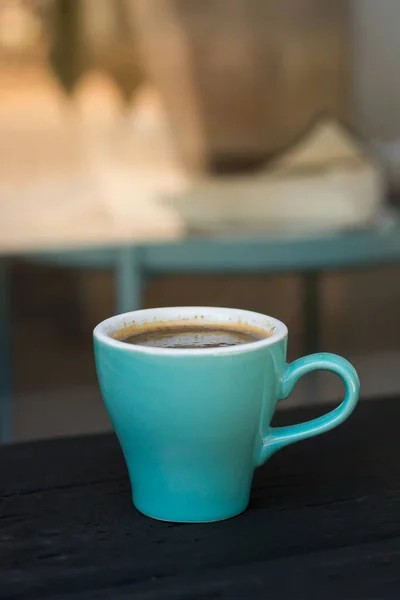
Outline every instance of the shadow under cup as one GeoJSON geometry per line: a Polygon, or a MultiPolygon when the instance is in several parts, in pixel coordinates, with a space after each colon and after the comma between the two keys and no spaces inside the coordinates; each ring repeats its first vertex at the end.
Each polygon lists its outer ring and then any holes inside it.
{"type": "Polygon", "coordinates": [[[234,309],[184,307],[143,310],[113,317],[99,324],[94,331],[94,342],[96,365],[102,395],[123,451],[130,477],[134,505],[144,514],[162,520],[180,522],[207,522],[229,518],[243,512],[248,505],[253,471],[283,445],[324,431],[340,423],[353,409],[358,397],[357,376],[347,361],[333,355],[318,355],[301,360],[308,364],[290,366],[286,365],[287,328],[281,321],[260,314],[234,309]],[[191,323],[245,326],[262,329],[267,337],[247,344],[205,349],[170,349],[128,344],[112,337],[123,329],[155,324],[191,323]],[[333,420],[330,413],[321,418],[325,422],[313,422],[285,428],[270,428],[270,422],[279,399],[287,396],[299,376],[316,368],[327,368],[339,374],[346,381],[346,397],[333,420]]]}

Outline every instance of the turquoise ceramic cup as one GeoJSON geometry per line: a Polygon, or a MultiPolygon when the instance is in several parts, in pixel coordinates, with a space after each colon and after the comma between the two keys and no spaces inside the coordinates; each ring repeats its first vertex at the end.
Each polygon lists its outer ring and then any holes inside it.
{"type": "Polygon", "coordinates": [[[287,445],[325,432],[342,423],[353,411],[359,397],[359,380],[352,365],[341,357],[331,354],[314,354],[287,364],[286,355],[288,331],[285,325],[276,319],[256,313],[233,309],[193,307],[142,310],[112,317],[98,325],[94,331],[95,356],[101,391],[128,467],[134,504],[144,514],[157,519],[178,522],[207,522],[230,518],[244,511],[248,504],[254,471],[280,449],[287,445]],[[180,321],[184,319],[219,324],[247,324],[265,330],[269,337],[249,344],[213,349],[165,349],[131,345],[115,339],[111,336],[126,326],[180,321]],[[345,383],[345,398],[338,407],[317,419],[287,427],[271,427],[270,423],[278,402],[288,397],[298,379],[307,373],[320,369],[336,373],[345,383]]]}

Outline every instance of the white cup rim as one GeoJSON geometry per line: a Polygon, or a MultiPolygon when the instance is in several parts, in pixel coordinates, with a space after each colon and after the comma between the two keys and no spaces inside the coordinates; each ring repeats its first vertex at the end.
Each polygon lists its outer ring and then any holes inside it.
{"type": "Polygon", "coordinates": [[[238,354],[252,351],[275,344],[287,336],[288,330],[284,323],[275,318],[255,312],[241,309],[214,307],[188,306],[181,307],[169,307],[137,310],[113,316],[103,321],[96,326],[93,332],[95,340],[126,352],[163,356],[210,356],[238,354]],[[161,348],[128,344],[121,340],[115,339],[112,335],[125,328],[136,324],[140,325],[155,322],[165,322],[201,319],[208,323],[249,325],[268,332],[269,336],[260,340],[240,345],[217,348],[201,348],[191,349],[161,348]]]}

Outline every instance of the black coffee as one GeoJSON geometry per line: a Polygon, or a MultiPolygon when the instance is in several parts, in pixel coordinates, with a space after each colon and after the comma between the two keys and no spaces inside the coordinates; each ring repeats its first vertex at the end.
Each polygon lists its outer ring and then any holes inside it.
{"type": "Polygon", "coordinates": [[[185,349],[208,349],[241,345],[256,342],[269,336],[266,332],[255,330],[237,329],[223,328],[223,326],[212,326],[208,327],[200,326],[189,326],[161,327],[135,333],[124,337],[122,332],[118,335],[118,339],[127,343],[136,345],[160,348],[185,349]]]}

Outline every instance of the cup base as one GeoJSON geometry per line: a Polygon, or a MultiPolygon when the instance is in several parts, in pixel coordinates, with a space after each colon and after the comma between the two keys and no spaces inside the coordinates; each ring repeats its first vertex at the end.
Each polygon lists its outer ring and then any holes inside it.
{"type": "Polygon", "coordinates": [[[228,516],[216,518],[208,519],[210,520],[190,519],[166,518],[149,514],[135,506],[136,509],[144,516],[148,518],[162,522],[169,523],[192,524],[203,524],[214,523],[229,520],[238,516],[244,513],[246,509],[240,511],[234,514],[228,516]]]}
{"type": "Polygon", "coordinates": [[[134,506],[143,516],[162,522],[170,523],[193,524],[202,524],[213,523],[221,521],[225,521],[234,518],[238,516],[247,510],[247,505],[229,514],[207,518],[193,517],[194,518],[188,517],[168,516],[168,514],[162,514],[161,512],[156,514],[152,512],[140,507],[133,501],[134,506]]]}

